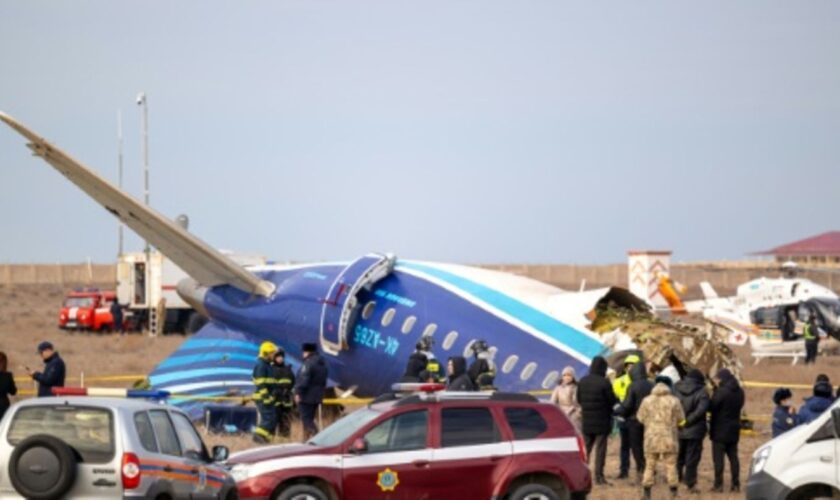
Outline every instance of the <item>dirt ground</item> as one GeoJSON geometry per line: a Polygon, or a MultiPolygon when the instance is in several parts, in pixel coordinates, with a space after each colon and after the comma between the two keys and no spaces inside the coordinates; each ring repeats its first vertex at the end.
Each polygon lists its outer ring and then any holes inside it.
{"type": "Polygon", "coordinates": [[[32,391],[36,385],[27,378],[23,365],[39,371],[43,366],[35,347],[43,340],[50,340],[65,361],[67,369],[68,385],[78,385],[83,373],[88,385],[123,387],[131,384],[131,380],[101,380],[96,377],[120,375],[136,375],[145,376],[153,366],[173,352],[184,340],[183,335],[161,336],[153,338],[137,333],[123,335],[84,333],[71,333],[58,329],[58,316],[64,295],[71,287],[45,285],[17,286],[0,286],[0,350],[8,355],[8,369],[15,375],[20,391],[32,391]]]}
{"type": "MultiPolygon", "coordinates": [[[[63,295],[71,287],[33,286],[0,287],[0,350],[9,356],[9,369],[18,377],[26,378],[21,365],[27,364],[34,369],[42,364],[34,348],[41,340],[51,340],[68,365],[68,385],[77,385],[82,371],[90,385],[94,383],[99,386],[129,386],[129,380],[101,381],[95,377],[121,375],[144,375],[177,348],[184,339],[181,335],[163,336],[152,338],[139,334],[120,335],[72,334],[57,329],[57,317],[63,295]]],[[[829,374],[835,384],[840,380],[840,357],[820,357],[815,366],[792,366],[786,361],[765,360],[756,366],[752,364],[747,348],[738,348],[737,352],[744,365],[743,380],[770,383],[771,387],[747,387],[746,413],[755,420],[755,432],[742,437],[740,447],[742,487],[745,483],[751,455],[756,448],[770,439],[769,418],[773,408],[771,396],[775,386],[801,384],[810,386],[819,372],[829,374]]],[[[618,470],[618,440],[616,436],[609,441],[607,467],[607,476],[612,485],[608,487],[594,487],[592,499],[638,498],[641,489],[628,480],[614,480],[618,470]]],[[[712,478],[711,445],[706,440],[700,470],[699,487],[702,493],[696,498],[742,498],[743,494],[711,494],[712,478]]],[[[208,444],[225,444],[235,451],[248,448],[252,445],[247,437],[230,437],[208,436],[208,444]]],[[[661,478],[654,491],[654,498],[668,498],[667,487],[661,478]]],[[[811,393],[809,389],[794,388],[794,400],[798,402],[811,393]]],[[[24,390],[35,388],[24,380],[18,386],[24,390]]],[[[301,436],[298,428],[294,430],[293,439],[301,436]]],[[[728,471],[724,484],[729,485],[728,471]]]]}

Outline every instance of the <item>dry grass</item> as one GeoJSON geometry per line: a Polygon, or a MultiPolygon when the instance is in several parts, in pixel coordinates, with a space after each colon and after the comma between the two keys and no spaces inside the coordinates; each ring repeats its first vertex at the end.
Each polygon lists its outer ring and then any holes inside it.
{"type": "MultiPolygon", "coordinates": [[[[25,362],[34,368],[40,366],[40,360],[34,349],[38,342],[47,338],[55,344],[67,363],[69,377],[77,377],[83,370],[86,377],[122,374],[145,374],[178,347],[183,340],[181,335],[152,338],[136,334],[123,336],[116,335],[70,334],[57,330],[57,315],[65,290],[58,286],[34,286],[0,287],[0,349],[9,356],[11,370],[19,376],[24,375],[18,367],[25,362]]],[[[821,357],[815,366],[792,366],[781,360],[766,360],[757,366],[752,365],[747,348],[735,349],[744,363],[744,379],[782,384],[812,384],[817,374],[825,373],[831,376],[840,372],[840,357],[821,357]]],[[[746,482],[747,469],[752,452],[770,438],[768,417],[772,411],[772,388],[748,388],[746,412],[756,418],[756,434],[742,438],[740,449],[742,485],[746,482]]],[[[703,491],[702,498],[740,498],[744,495],[715,495],[708,493],[712,483],[711,445],[707,440],[702,459],[698,486],[703,491]]],[[[611,487],[595,487],[592,499],[604,499],[617,497],[637,498],[640,490],[629,481],[613,481],[611,487]]],[[[207,435],[208,445],[223,444],[235,451],[253,448],[250,436],[207,435]]],[[[616,475],[618,467],[617,451],[618,439],[610,439],[607,466],[607,477],[616,475]]],[[[654,498],[667,498],[667,487],[663,483],[654,489],[654,498]]],[[[291,443],[302,439],[300,423],[294,422],[291,443]]],[[[795,400],[799,401],[810,394],[810,389],[794,389],[795,400]]],[[[21,389],[32,389],[28,384],[21,384],[21,389]]],[[[116,382],[109,385],[126,385],[126,382],[116,382]]],[[[70,380],[69,385],[78,383],[70,380]]]]}
{"type": "MultiPolygon", "coordinates": [[[[50,340],[65,361],[67,367],[68,385],[78,385],[80,376],[83,372],[86,379],[99,376],[146,374],[159,362],[164,359],[182,343],[184,338],[180,335],[152,338],[139,334],[121,336],[117,334],[70,333],[58,329],[57,324],[59,310],[66,290],[60,286],[43,285],[31,286],[0,286],[0,349],[8,355],[9,369],[18,377],[27,377],[22,367],[26,365],[37,370],[41,368],[42,363],[36,351],[37,344],[43,340],[50,340]]],[[[112,386],[125,386],[126,382],[94,381],[95,385],[112,386]]],[[[34,390],[34,382],[19,382],[20,390],[34,390]]]]}

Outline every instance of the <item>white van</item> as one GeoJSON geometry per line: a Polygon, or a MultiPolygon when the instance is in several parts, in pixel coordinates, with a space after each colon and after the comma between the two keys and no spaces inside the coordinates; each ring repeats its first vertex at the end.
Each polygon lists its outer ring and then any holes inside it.
{"type": "Polygon", "coordinates": [[[840,498],[840,401],[836,401],[830,408],[809,424],[798,426],[768,442],[755,452],[751,462],[749,478],[747,484],[747,499],[754,500],[764,499],[769,500],[785,499],[792,500],[823,498],[840,498]]]}

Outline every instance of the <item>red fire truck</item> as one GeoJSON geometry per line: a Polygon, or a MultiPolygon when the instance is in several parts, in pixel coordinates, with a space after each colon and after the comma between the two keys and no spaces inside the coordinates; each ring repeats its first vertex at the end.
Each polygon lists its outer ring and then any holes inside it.
{"type": "Polygon", "coordinates": [[[116,296],[114,291],[103,291],[93,288],[75,290],[67,294],[59,314],[59,328],[69,330],[93,331],[114,330],[114,321],[109,309],[116,296]]]}

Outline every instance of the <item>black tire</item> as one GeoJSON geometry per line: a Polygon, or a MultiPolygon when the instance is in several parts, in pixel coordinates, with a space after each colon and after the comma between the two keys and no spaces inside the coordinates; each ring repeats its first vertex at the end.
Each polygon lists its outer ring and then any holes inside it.
{"type": "Polygon", "coordinates": [[[204,316],[199,313],[194,311],[190,313],[188,319],[186,323],[185,334],[194,334],[198,332],[201,328],[205,326],[208,320],[204,316]]]}
{"type": "Polygon", "coordinates": [[[315,486],[304,484],[297,484],[281,490],[274,500],[329,500],[327,495],[321,490],[315,486]]]}
{"type": "Polygon", "coordinates": [[[511,495],[509,499],[514,500],[560,500],[560,498],[555,491],[548,487],[537,483],[520,485],[511,495]]]}
{"type": "Polygon", "coordinates": [[[73,450],[65,443],[59,439],[52,436],[40,434],[29,437],[20,442],[14,449],[9,461],[8,468],[9,477],[15,490],[22,496],[32,500],[56,500],[64,497],[74,485],[77,472],[77,459],[73,450]]]}

